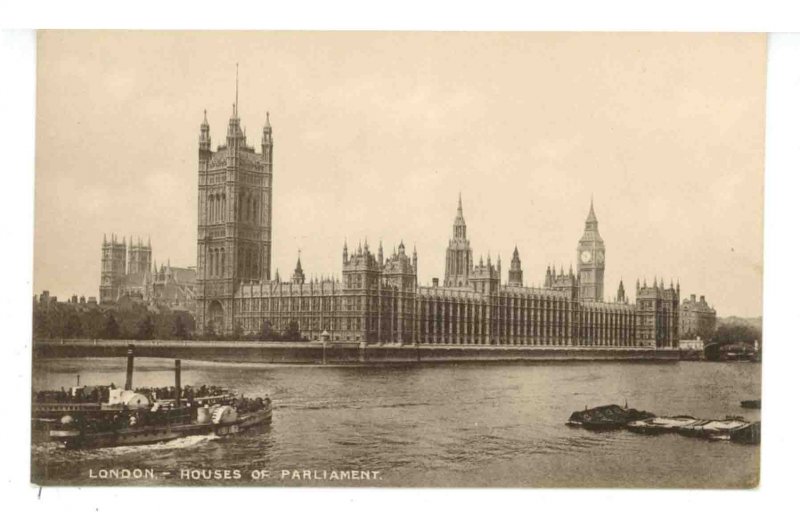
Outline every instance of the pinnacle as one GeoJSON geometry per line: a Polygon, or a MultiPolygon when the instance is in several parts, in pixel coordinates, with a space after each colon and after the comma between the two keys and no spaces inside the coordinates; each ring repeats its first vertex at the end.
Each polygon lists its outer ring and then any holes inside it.
{"type": "Polygon", "coordinates": [[[593,196],[590,202],[590,208],[586,221],[587,225],[589,223],[597,223],[597,219],[594,211],[593,200],[593,196]]]}

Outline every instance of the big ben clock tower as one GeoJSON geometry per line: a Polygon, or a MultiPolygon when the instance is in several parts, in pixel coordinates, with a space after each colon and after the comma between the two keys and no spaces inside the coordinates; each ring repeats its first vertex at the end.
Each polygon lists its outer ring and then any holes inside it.
{"type": "Polygon", "coordinates": [[[580,282],[580,299],[586,301],[602,301],[604,288],[605,249],[604,244],[598,230],[598,222],[595,215],[592,200],[590,210],[585,223],[585,231],[579,242],[577,249],[577,265],[580,282]]]}

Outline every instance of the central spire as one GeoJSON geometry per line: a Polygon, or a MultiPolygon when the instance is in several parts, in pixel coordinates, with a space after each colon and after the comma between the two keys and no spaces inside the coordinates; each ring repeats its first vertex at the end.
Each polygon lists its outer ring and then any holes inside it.
{"type": "Polygon", "coordinates": [[[235,93],[234,114],[234,116],[238,117],[238,92],[239,86],[238,88],[239,83],[238,78],[238,73],[239,65],[237,61],[236,66],[236,72],[235,93]]]}
{"type": "Polygon", "coordinates": [[[459,197],[456,217],[454,221],[453,230],[453,238],[459,240],[466,239],[466,224],[464,219],[463,212],[461,193],[459,193],[459,197]]]}
{"type": "Polygon", "coordinates": [[[593,227],[591,228],[596,228],[598,223],[594,210],[593,201],[593,194],[590,203],[590,209],[586,221],[586,227],[588,228],[593,227]]]}

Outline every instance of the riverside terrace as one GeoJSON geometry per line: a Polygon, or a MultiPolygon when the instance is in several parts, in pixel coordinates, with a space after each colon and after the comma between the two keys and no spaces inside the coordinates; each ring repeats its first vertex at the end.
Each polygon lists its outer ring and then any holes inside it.
{"type": "Polygon", "coordinates": [[[124,357],[129,345],[133,345],[137,357],[148,357],[225,362],[249,362],[283,364],[311,364],[315,365],[336,364],[396,364],[470,362],[557,361],[646,361],[667,362],[679,360],[680,351],[671,348],[615,347],[493,346],[467,345],[414,345],[316,342],[196,341],[178,341],[156,340],[143,341],[121,340],[35,340],[33,344],[34,359],[70,357],[124,357]]]}

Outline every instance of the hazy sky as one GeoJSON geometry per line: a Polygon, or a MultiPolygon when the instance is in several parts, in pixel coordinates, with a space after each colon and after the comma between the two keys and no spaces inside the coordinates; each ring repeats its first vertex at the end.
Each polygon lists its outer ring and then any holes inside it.
{"type": "Polygon", "coordinates": [[[252,144],[258,147],[265,114],[269,110],[275,139],[273,230],[273,263],[287,279],[301,250],[306,276],[340,274],[342,241],[353,247],[366,237],[374,249],[382,238],[386,253],[403,239],[409,249],[417,245],[421,284],[441,275],[460,190],[474,257],[500,254],[505,275],[514,246],[519,247],[526,285],[541,285],[547,264],[572,265],[592,194],[606,248],[606,295],[613,295],[621,278],[632,295],[636,277],[680,279],[682,295],[704,294],[721,315],[761,315],[762,234],[766,41],[765,35],[709,34],[403,33],[44,32],[39,35],[34,290],[48,289],[62,299],[71,294],[98,295],[102,233],[152,238],[154,259],[180,266],[196,265],[197,137],[205,108],[208,112],[213,147],[223,142],[234,96],[235,64],[240,63],[239,112],[252,144]]]}

